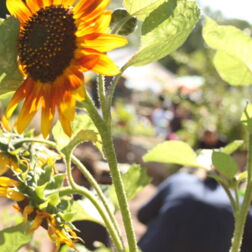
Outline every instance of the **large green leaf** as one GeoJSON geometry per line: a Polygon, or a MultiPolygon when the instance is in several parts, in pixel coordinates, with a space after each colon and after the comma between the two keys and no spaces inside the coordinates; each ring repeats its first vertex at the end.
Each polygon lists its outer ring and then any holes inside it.
{"type": "Polygon", "coordinates": [[[218,25],[216,22],[209,18],[206,18],[206,23],[203,30],[203,37],[208,45],[209,46],[217,51],[213,61],[215,66],[221,77],[231,85],[247,85],[252,84],[252,41],[249,35],[236,28],[232,26],[228,26],[218,25]]]}
{"type": "Polygon", "coordinates": [[[222,152],[213,152],[212,156],[212,160],[213,164],[218,171],[227,178],[230,179],[231,179],[234,177],[238,170],[238,167],[236,161],[230,156],[229,155],[222,152]]]}
{"type": "Polygon", "coordinates": [[[72,216],[71,221],[83,220],[87,220],[91,221],[104,225],[103,219],[102,218],[99,213],[93,205],[88,199],[83,199],[85,200],[79,200],[74,202],[71,207],[71,211],[74,215],[72,216]]]}
{"type": "Polygon", "coordinates": [[[18,69],[17,60],[17,41],[19,29],[19,24],[18,20],[12,17],[10,17],[0,23],[0,32],[1,36],[0,43],[0,95],[16,90],[20,84],[22,82],[23,78],[18,69]]]}
{"type": "MultiPolygon", "coordinates": [[[[57,122],[52,131],[53,132],[53,136],[59,148],[62,149],[65,147],[72,141],[72,143],[77,141],[78,142],[78,137],[82,136],[81,137],[83,142],[91,140],[89,135],[88,133],[92,132],[97,135],[96,142],[98,148],[101,149],[100,140],[100,136],[98,135],[98,131],[90,118],[87,114],[76,114],[73,122],[72,125],[73,134],[71,138],[67,136],[64,132],[60,122],[57,122]],[[85,139],[85,132],[87,133],[86,140],[85,139]],[[79,134],[77,137],[75,135],[79,134]]],[[[78,143],[74,143],[77,144],[79,144],[78,143]]]]}
{"type": "Polygon", "coordinates": [[[135,66],[148,64],[161,58],[171,53],[181,46],[191,32],[194,26],[198,21],[200,12],[196,2],[192,0],[193,1],[183,0],[171,0],[167,1],[163,1],[158,7],[153,10],[145,20],[142,26],[142,30],[141,45],[140,49],[132,59],[130,60],[129,65],[135,65],[135,66]]]}
{"type": "Polygon", "coordinates": [[[154,10],[160,5],[165,2],[167,1],[165,0],[124,0],[123,4],[131,16],[136,16],[138,19],[143,20],[154,10]]]}
{"type": "MultiPolygon", "coordinates": [[[[136,164],[133,164],[126,173],[123,174],[122,177],[126,193],[126,195],[128,200],[132,200],[137,194],[139,192],[147,185],[149,184],[151,180],[149,176],[147,174],[146,169],[136,164]]],[[[111,199],[116,209],[118,209],[118,203],[114,185],[113,184],[110,188],[109,193],[111,199]]]]}
{"type": "Polygon", "coordinates": [[[22,247],[27,244],[32,240],[32,233],[26,233],[27,229],[27,225],[26,227],[23,223],[9,228],[3,229],[5,230],[0,231],[0,251],[3,252],[12,252],[17,251],[22,247]]]}
{"type": "Polygon", "coordinates": [[[65,153],[68,157],[71,154],[73,149],[79,144],[85,142],[90,141],[94,143],[96,143],[100,140],[98,140],[98,136],[97,132],[96,132],[92,130],[80,130],[71,140],[68,145],[67,145],[62,149],[63,153],[65,153]]]}
{"type": "Polygon", "coordinates": [[[221,153],[222,152],[229,155],[236,151],[238,149],[244,144],[244,141],[242,140],[236,140],[227,145],[223,148],[221,149],[221,153]]]}
{"type": "Polygon", "coordinates": [[[187,144],[181,141],[167,141],[158,145],[151,150],[146,154],[144,155],[143,160],[146,162],[152,162],[171,163],[186,166],[198,167],[202,167],[197,163],[197,157],[195,153],[191,147],[187,144]]]}

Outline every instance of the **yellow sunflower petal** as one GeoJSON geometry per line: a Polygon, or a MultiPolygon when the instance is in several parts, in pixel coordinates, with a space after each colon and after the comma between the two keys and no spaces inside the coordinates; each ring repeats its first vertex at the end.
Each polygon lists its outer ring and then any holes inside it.
{"type": "Polygon", "coordinates": [[[29,229],[28,232],[32,232],[36,230],[41,224],[44,218],[45,217],[39,214],[37,214],[35,218],[32,223],[32,224],[29,229]]]}
{"type": "Polygon", "coordinates": [[[46,84],[49,86],[45,91],[44,89],[44,103],[42,107],[41,122],[41,130],[44,137],[45,138],[47,137],[51,128],[52,123],[54,118],[55,107],[53,104],[53,99],[50,84],[46,84]]]}
{"type": "Polygon", "coordinates": [[[11,188],[0,187],[0,197],[4,197],[14,200],[18,202],[19,201],[21,201],[25,199],[25,197],[22,193],[18,192],[11,188]]]}
{"type": "Polygon", "coordinates": [[[84,71],[83,72],[90,70],[96,65],[99,60],[99,56],[97,55],[86,55],[81,57],[77,59],[76,60],[76,61],[79,66],[80,71],[84,71]]]}
{"type": "Polygon", "coordinates": [[[62,4],[65,8],[69,8],[68,7],[73,5],[75,1],[76,0],[64,0],[62,3],[62,4]]]}
{"type": "Polygon", "coordinates": [[[19,134],[21,134],[30,122],[38,110],[40,106],[42,100],[41,99],[41,95],[40,91],[41,87],[38,85],[36,83],[34,89],[28,98],[27,96],[26,99],[24,103],[21,111],[18,117],[16,124],[17,130],[19,134]]]}
{"type": "Polygon", "coordinates": [[[91,48],[98,51],[103,52],[105,52],[113,50],[113,49],[121,47],[127,44],[129,42],[123,37],[118,35],[112,34],[103,34],[96,33],[88,35],[87,35],[83,37],[84,41],[85,42],[81,45],[85,48],[91,48]]]}
{"type": "Polygon", "coordinates": [[[24,223],[27,223],[28,219],[28,217],[34,210],[34,208],[32,206],[28,205],[24,208],[24,209],[23,213],[24,223]]]}
{"type": "Polygon", "coordinates": [[[15,180],[8,177],[0,177],[0,186],[5,187],[14,187],[19,185],[19,182],[15,180]]]}
{"type": "Polygon", "coordinates": [[[53,0],[42,0],[43,4],[43,7],[51,6],[53,4],[53,0]]]}
{"type": "Polygon", "coordinates": [[[32,14],[28,8],[27,7],[25,3],[21,0],[7,0],[6,3],[7,8],[11,14],[12,15],[16,17],[23,23],[25,23],[29,18],[32,14]]]}
{"type": "Polygon", "coordinates": [[[1,120],[1,127],[2,125],[5,130],[10,132],[11,130],[11,128],[7,119],[6,116],[3,116],[1,120]]]}
{"type": "Polygon", "coordinates": [[[95,66],[92,69],[92,71],[103,75],[112,76],[116,75],[120,73],[120,70],[108,56],[104,54],[101,54],[99,57],[99,59],[95,66]]]}
{"type": "Polygon", "coordinates": [[[74,90],[72,94],[74,98],[78,101],[81,101],[85,99],[85,95],[84,88],[85,87],[81,86],[80,87],[74,90]]]}
{"type": "Polygon", "coordinates": [[[110,11],[105,11],[103,15],[102,15],[97,19],[91,22],[87,23],[84,17],[83,22],[81,20],[78,26],[78,31],[77,29],[76,35],[77,37],[81,37],[88,34],[95,33],[101,33],[105,32],[108,28],[111,21],[112,12],[110,11]]]}
{"type": "Polygon", "coordinates": [[[70,137],[72,133],[71,125],[71,121],[74,119],[75,105],[75,100],[73,99],[70,100],[72,101],[65,102],[61,102],[58,107],[59,114],[59,118],[62,126],[65,133],[70,137]]]}
{"type": "Polygon", "coordinates": [[[81,17],[86,17],[86,20],[88,20],[89,16],[92,18],[94,18],[105,10],[105,8],[109,5],[110,1],[111,0],[80,0],[75,6],[73,10],[74,12],[74,18],[77,19],[81,17]]]}
{"type": "Polygon", "coordinates": [[[43,4],[41,0],[26,0],[26,3],[29,8],[33,14],[37,12],[39,9],[43,7],[43,4]]]}
{"type": "Polygon", "coordinates": [[[31,88],[32,88],[33,82],[31,78],[27,78],[23,83],[17,90],[9,103],[9,104],[6,110],[6,117],[7,119],[10,118],[15,109],[20,101],[22,101],[26,96],[31,88]]]}
{"type": "Polygon", "coordinates": [[[71,239],[68,237],[67,236],[64,232],[63,230],[56,229],[55,232],[58,238],[57,240],[66,244],[70,247],[72,248],[76,248],[75,247],[71,239]]]}
{"type": "Polygon", "coordinates": [[[9,169],[9,164],[8,166],[9,162],[8,157],[7,157],[2,153],[0,151],[0,175],[1,175],[8,171],[9,169]]]}

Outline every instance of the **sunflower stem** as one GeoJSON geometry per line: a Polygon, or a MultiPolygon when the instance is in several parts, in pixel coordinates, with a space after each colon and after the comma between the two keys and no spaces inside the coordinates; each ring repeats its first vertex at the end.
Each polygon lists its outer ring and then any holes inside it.
{"type": "Polygon", "coordinates": [[[113,242],[116,249],[116,251],[123,251],[123,247],[119,236],[116,231],[114,227],[114,224],[112,223],[110,218],[105,210],[100,204],[91,192],[87,189],[76,184],[72,176],[71,169],[71,158],[67,158],[66,162],[67,168],[67,174],[69,181],[70,184],[73,190],[77,193],[82,195],[86,197],[90,200],[97,210],[101,216],[111,237],[113,242]]]}
{"type": "Polygon", "coordinates": [[[248,151],[248,160],[247,164],[248,174],[248,179],[244,198],[242,203],[238,211],[234,214],[235,220],[235,226],[232,241],[232,245],[230,251],[231,252],[239,252],[241,247],[244,231],[246,220],[250,206],[250,205],[252,198],[252,178],[251,173],[252,175],[252,133],[249,132],[248,151]]]}
{"type": "MultiPolygon", "coordinates": [[[[101,123],[101,119],[99,114],[93,103],[87,94],[86,102],[84,103],[88,113],[90,117],[93,121],[99,132],[101,136],[103,145],[103,150],[109,166],[111,174],[117,197],[119,204],[119,206],[122,216],[128,242],[130,252],[137,252],[137,245],[135,235],[133,229],[132,219],[130,213],[127,199],[121,175],[117,164],[117,160],[113,143],[111,131],[111,114],[109,108],[109,116],[106,122],[101,123]]],[[[112,97],[116,84],[120,77],[116,75],[117,82],[113,84],[113,90],[109,97],[109,101],[112,102],[112,97]]]]}
{"type": "Polygon", "coordinates": [[[104,77],[101,75],[99,75],[98,80],[98,90],[100,105],[102,110],[103,118],[106,118],[106,103],[105,96],[104,81],[104,77]]]}
{"type": "Polygon", "coordinates": [[[112,82],[110,88],[107,100],[106,113],[107,117],[105,118],[108,122],[109,126],[110,125],[111,119],[111,109],[113,98],[115,91],[116,88],[119,81],[122,76],[123,72],[127,69],[129,65],[127,64],[125,64],[120,70],[121,72],[116,76],[115,77],[112,82]]]}
{"type": "Polygon", "coordinates": [[[112,212],[109,206],[109,204],[100,187],[89,171],[86,168],[80,161],[79,159],[72,155],[72,160],[73,162],[78,168],[81,172],[82,174],[88,181],[95,190],[97,194],[104,206],[115,228],[118,235],[120,236],[120,233],[119,228],[113,213],[112,212]]]}

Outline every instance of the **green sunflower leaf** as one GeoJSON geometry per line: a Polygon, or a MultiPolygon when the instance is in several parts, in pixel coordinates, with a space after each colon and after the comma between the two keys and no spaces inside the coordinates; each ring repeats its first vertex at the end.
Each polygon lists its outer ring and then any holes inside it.
{"type": "Polygon", "coordinates": [[[33,233],[26,233],[27,229],[27,226],[22,223],[22,224],[8,228],[4,229],[5,230],[0,231],[0,251],[3,252],[13,251],[17,251],[25,245],[29,243],[32,239],[32,237],[33,233]]]}
{"type": "Polygon", "coordinates": [[[124,0],[123,4],[125,9],[127,9],[127,10],[131,16],[136,16],[139,20],[143,20],[154,10],[160,5],[166,1],[167,0],[128,0],[124,0]]]}
{"type": "Polygon", "coordinates": [[[173,140],[174,141],[166,141],[158,145],[151,150],[146,154],[144,155],[143,160],[146,162],[152,162],[171,163],[176,164],[184,166],[198,167],[198,168],[202,166],[197,162],[197,157],[195,153],[191,147],[187,144],[181,141],[177,141],[173,140]]]}
{"type": "Polygon", "coordinates": [[[188,0],[171,0],[167,1],[159,1],[160,5],[155,7],[152,11],[146,18],[143,23],[142,28],[141,44],[140,49],[131,59],[128,64],[128,66],[132,65],[137,66],[144,65],[160,59],[168,55],[173,52],[181,46],[185,41],[199,19],[200,11],[197,5],[197,2],[193,0],[188,1],[188,0]]]}
{"type": "Polygon", "coordinates": [[[242,140],[236,140],[227,145],[223,148],[222,147],[221,152],[226,153],[224,154],[229,154],[229,155],[231,154],[241,147],[244,143],[244,141],[242,140]]]}
{"type": "Polygon", "coordinates": [[[46,166],[43,171],[40,175],[38,181],[37,180],[37,185],[40,186],[44,185],[45,183],[49,183],[52,177],[52,175],[53,167],[51,166],[46,166]]]}
{"type": "Polygon", "coordinates": [[[16,90],[22,82],[23,78],[21,74],[18,69],[17,60],[17,41],[19,30],[19,24],[18,20],[12,17],[10,17],[0,23],[0,32],[1,36],[0,43],[0,95],[16,90]]]}
{"type": "Polygon", "coordinates": [[[87,114],[76,114],[73,122],[72,125],[73,134],[71,138],[67,136],[64,132],[60,122],[57,122],[52,131],[53,132],[53,136],[56,142],[59,149],[63,149],[65,147],[72,141],[71,145],[73,145],[74,141],[76,142],[77,141],[78,143],[78,137],[82,137],[82,140],[79,142],[92,141],[91,137],[88,133],[92,134],[91,131],[96,134],[96,137],[94,137],[94,143],[100,151],[101,150],[100,137],[98,131],[90,118],[87,114]],[[83,129],[88,130],[86,131],[88,139],[86,139],[85,132],[83,132],[83,129]],[[79,134],[77,138],[76,137],[77,134],[79,134]]]}
{"type": "Polygon", "coordinates": [[[246,34],[242,31],[235,27],[226,25],[219,25],[213,20],[209,18],[206,18],[206,23],[203,29],[203,37],[208,46],[218,51],[216,52],[214,57],[213,62],[218,72],[223,79],[227,82],[232,85],[248,85],[252,84],[252,40],[249,35],[246,34]]]}
{"type": "Polygon", "coordinates": [[[104,225],[102,218],[99,213],[96,209],[88,199],[86,199],[82,200],[74,201],[71,207],[71,212],[76,214],[72,217],[71,221],[84,220],[86,220],[93,221],[102,225],[104,225]]]}
{"type": "Polygon", "coordinates": [[[212,160],[213,164],[218,171],[228,179],[232,179],[234,177],[238,170],[238,167],[236,161],[229,155],[222,152],[213,152],[212,156],[212,160]]]}
{"type": "MultiPolygon", "coordinates": [[[[122,178],[124,185],[126,193],[127,198],[128,200],[132,200],[142,189],[150,183],[151,179],[147,174],[147,173],[146,169],[136,164],[132,164],[126,173],[122,174],[122,178]]],[[[109,194],[112,201],[116,209],[118,209],[118,203],[114,185],[112,185],[109,189],[109,194]]]]}
{"type": "Polygon", "coordinates": [[[56,174],[58,175],[54,175],[53,177],[46,187],[46,190],[51,190],[60,188],[62,185],[66,176],[65,174],[56,174]]]}
{"type": "Polygon", "coordinates": [[[136,18],[131,16],[125,9],[117,9],[112,13],[112,17],[111,21],[110,26],[112,29],[112,33],[117,33],[121,35],[128,35],[133,32],[134,32],[135,29],[137,24],[137,20],[136,18]]]}
{"type": "Polygon", "coordinates": [[[80,130],[72,139],[67,146],[65,146],[62,150],[62,152],[66,154],[66,156],[70,156],[72,151],[77,145],[81,143],[90,141],[94,143],[98,142],[98,135],[95,131],[91,130],[80,130]]]}

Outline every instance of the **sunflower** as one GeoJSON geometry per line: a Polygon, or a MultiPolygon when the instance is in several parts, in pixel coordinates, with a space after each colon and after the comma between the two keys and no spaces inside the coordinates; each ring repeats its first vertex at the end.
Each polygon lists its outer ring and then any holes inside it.
{"type": "Polygon", "coordinates": [[[7,8],[11,14],[19,19],[20,23],[20,30],[17,43],[18,62],[19,67],[25,78],[22,84],[16,91],[7,108],[6,114],[6,118],[9,119],[19,102],[24,101],[21,111],[16,122],[17,132],[22,133],[36,113],[41,107],[41,130],[44,137],[48,136],[56,109],[57,109],[60,121],[65,133],[69,136],[71,135],[71,122],[74,118],[76,101],[84,100],[83,79],[83,72],[90,70],[100,74],[111,76],[115,75],[119,73],[119,69],[106,54],[106,52],[125,45],[128,40],[118,35],[106,33],[111,19],[111,12],[106,10],[110,0],[79,0],[72,9],[71,7],[76,0],[7,0],[7,8]]]}

